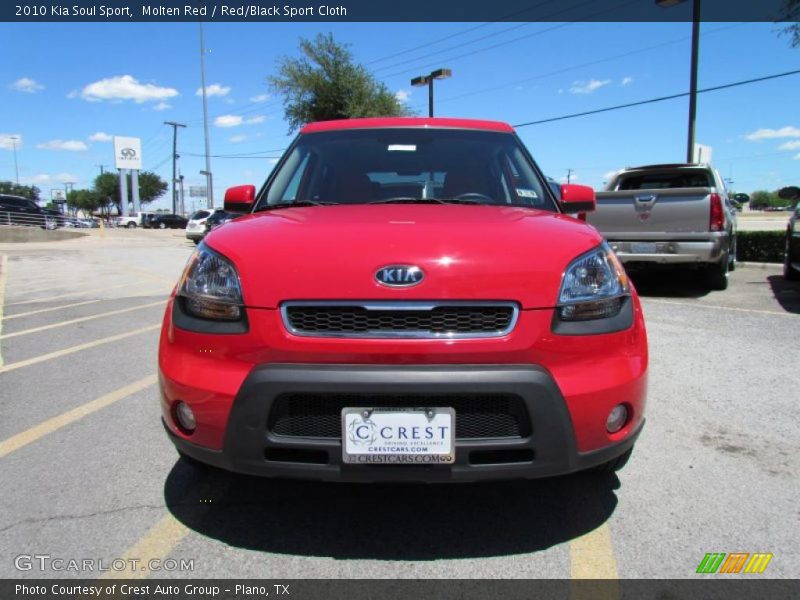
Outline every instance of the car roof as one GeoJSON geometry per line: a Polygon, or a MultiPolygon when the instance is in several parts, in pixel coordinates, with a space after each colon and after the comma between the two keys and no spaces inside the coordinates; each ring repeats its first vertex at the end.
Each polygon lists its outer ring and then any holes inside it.
{"type": "Polygon", "coordinates": [[[323,121],[306,124],[299,133],[304,134],[326,131],[379,128],[446,128],[461,129],[484,130],[510,133],[514,131],[510,125],[503,122],[486,120],[451,118],[386,117],[379,118],[366,118],[323,121]]]}

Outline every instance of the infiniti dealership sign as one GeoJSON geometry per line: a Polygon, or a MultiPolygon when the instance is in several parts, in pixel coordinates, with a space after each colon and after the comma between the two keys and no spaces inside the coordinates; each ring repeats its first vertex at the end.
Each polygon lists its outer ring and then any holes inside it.
{"type": "Polygon", "coordinates": [[[142,162],[141,155],[141,138],[114,136],[115,169],[129,169],[140,170],[142,162]]]}

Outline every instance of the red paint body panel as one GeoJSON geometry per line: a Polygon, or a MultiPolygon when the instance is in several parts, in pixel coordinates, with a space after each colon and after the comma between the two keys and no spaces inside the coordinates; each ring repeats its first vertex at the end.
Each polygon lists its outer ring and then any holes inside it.
{"type": "Polygon", "coordinates": [[[404,300],[510,300],[520,302],[524,308],[554,307],[563,271],[571,260],[603,242],[599,232],[571,217],[532,209],[449,205],[347,205],[278,209],[241,218],[210,233],[204,242],[237,265],[247,307],[275,308],[284,300],[348,299],[371,300],[398,299],[398,291],[378,285],[374,279],[375,270],[388,264],[415,264],[427,274],[421,285],[402,291],[404,300]]]}
{"type": "Polygon", "coordinates": [[[300,134],[305,134],[328,131],[353,129],[409,127],[429,127],[485,130],[492,131],[513,133],[513,128],[506,123],[497,121],[468,119],[446,118],[426,118],[391,117],[387,118],[368,118],[324,121],[307,124],[301,130],[300,134]]]}

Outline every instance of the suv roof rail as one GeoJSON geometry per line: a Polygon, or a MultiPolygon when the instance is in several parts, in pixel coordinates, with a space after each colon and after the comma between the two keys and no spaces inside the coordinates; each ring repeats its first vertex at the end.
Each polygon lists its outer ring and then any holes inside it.
{"type": "Polygon", "coordinates": [[[636,170],[656,168],[683,168],[706,167],[710,166],[706,163],[666,163],[664,164],[654,164],[638,166],[633,167],[629,166],[625,167],[625,170],[636,170]]]}

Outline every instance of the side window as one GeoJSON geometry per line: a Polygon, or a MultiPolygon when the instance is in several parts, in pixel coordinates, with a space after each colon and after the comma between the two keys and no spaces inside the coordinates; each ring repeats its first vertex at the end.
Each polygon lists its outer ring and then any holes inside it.
{"type": "Polygon", "coordinates": [[[300,185],[306,172],[308,166],[310,153],[304,156],[294,172],[283,194],[280,199],[281,202],[296,200],[300,185]]]}

